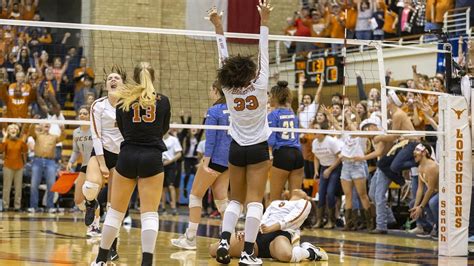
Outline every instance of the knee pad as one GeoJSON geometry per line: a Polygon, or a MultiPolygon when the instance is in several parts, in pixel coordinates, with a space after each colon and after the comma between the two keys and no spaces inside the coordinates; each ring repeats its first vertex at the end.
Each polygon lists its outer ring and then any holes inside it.
{"type": "Polygon", "coordinates": [[[233,200],[231,201],[230,201],[225,211],[228,212],[232,213],[238,216],[239,218],[243,208],[242,205],[237,201],[233,200]]]}
{"type": "Polygon", "coordinates": [[[85,201],[83,201],[77,204],[76,205],[80,211],[85,211],[86,207],[85,205],[85,201]]]}
{"type": "Polygon", "coordinates": [[[151,230],[152,231],[158,232],[159,228],[159,216],[157,212],[147,212],[141,214],[141,231],[151,230]]]}
{"type": "Polygon", "coordinates": [[[192,208],[197,207],[202,208],[202,198],[196,196],[192,194],[190,194],[189,197],[189,208],[192,208]]]}
{"type": "Polygon", "coordinates": [[[228,199],[227,198],[222,200],[216,200],[215,198],[214,202],[216,206],[218,211],[219,211],[219,213],[223,214],[225,211],[229,203],[228,199]]]}
{"type": "Polygon", "coordinates": [[[120,229],[123,218],[124,220],[125,213],[120,212],[113,209],[114,208],[109,208],[104,223],[104,225],[110,226],[117,229],[120,229]]]}
{"type": "Polygon", "coordinates": [[[99,192],[100,186],[100,185],[89,181],[85,181],[82,187],[82,192],[85,197],[88,201],[92,201],[92,200],[96,199],[97,196],[99,192]]]}
{"type": "Polygon", "coordinates": [[[247,204],[247,213],[246,217],[249,218],[249,217],[261,220],[261,219],[263,215],[263,204],[259,202],[251,202],[247,204]]]}

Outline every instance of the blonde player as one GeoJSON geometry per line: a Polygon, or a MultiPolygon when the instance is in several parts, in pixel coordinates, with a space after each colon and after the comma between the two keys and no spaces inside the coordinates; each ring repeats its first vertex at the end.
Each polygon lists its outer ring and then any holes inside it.
{"type": "Polygon", "coordinates": [[[224,215],[221,238],[217,252],[216,260],[221,263],[228,264],[231,259],[229,253],[231,233],[234,231],[245,202],[247,211],[245,222],[245,238],[244,249],[241,254],[240,265],[261,265],[262,261],[254,255],[254,246],[263,212],[262,201],[270,164],[267,140],[271,133],[267,118],[267,104],[268,100],[267,91],[269,75],[268,42],[268,25],[270,14],[272,9],[268,1],[264,0],[258,4],[261,21],[259,48],[260,52],[258,65],[248,57],[239,55],[228,57],[226,42],[220,17],[215,8],[210,11],[210,20],[214,24],[217,36],[219,56],[223,66],[218,70],[218,80],[224,92],[231,119],[230,132],[232,139],[229,152],[230,201],[224,215]]]}

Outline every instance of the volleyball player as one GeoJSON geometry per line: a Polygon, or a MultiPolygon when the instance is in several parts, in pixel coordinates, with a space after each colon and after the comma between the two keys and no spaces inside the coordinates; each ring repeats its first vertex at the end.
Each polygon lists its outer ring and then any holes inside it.
{"type": "Polygon", "coordinates": [[[232,122],[230,126],[230,134],[232,138],[229,154],[229,170],[231,194],[231,200],[224,214],[222,232],[216,259],[219,263],[230,264],[229,247],[231,234],[234,230],[242,210],[243,204],[247,203],[247,212],[245,222],[245,242],[240,261],[241,265],[261,265],[262,261],[254,255],[254,245],[258,232],[263,210],[262,202],[270,164],[267,140],[271,133],[267,118],[267,105],[268,99],[267,90],[269,75],[268,42],[268,26],[271,8],[268,0],[262,0],[258,5],[261,21],[259,48],[260,52],[258,65],[249,57],[240,55],[229,57],[220,16],[214,8],[210,13],[210,20],[214,24],[217,36],[219,56],[223,63],[218,72],[218,80],[222,87],[226,100],[232,122]]]}
{"type": "MultiPolygon", "coordinates": [[[[205,194],[209,187],[211,186],[215,204],[219,212],[223,215],[228,203],[227,193],[229,184],[228,162],[229,148],[232,138],[228,135],[227,131],[206,129],[206,137],[204,157],[195,177],[189,199],[189,207],[190,211],[189,218],[189,224],[185,234],[176,239],[172,239],[171,242],[176,247],[187,249],[196,249],[196,234],[199,223],[201,219],[202,201],[205,194]]],[[[208,109],[205,123],[208,125],[229,125],[229,114],[225,100],[224,94],[217,82],[214,82],[209,93],[211,98],[217,99],[213,106],[208,109]]]]}
{"type": "MultiPolygon", "coordinates": [[[[76,205],[81,211],[85,211],[85,198],[82,192],[82,188],[85,181],[88,162],[93,148],[91,132],[89,125],[82,125],[73,131],[73,151],[66,168],[67,171],[71,171],[73,165],[77,160],[80,155],[82,158],[82,163],[78,178],[76,180],[74,195],[74,201],[76,205]]],[[[86,235],[90,237],[96,236],[100,236],[100,229],[99,224],[100,218],[99,213],[100,215],[99,207],[95,211],[95,217],[93,223],[88,226],[87,234],[86,235]]],[[[81,106],[78,111],[78,119],[82,121],[89,121],[90,119],[89,107],[85,106],[81,106]]]]}
{"type": "MultiPolygon", "coordinates": [[[[301,187],[303,180],[304,172],[303,168],[304,164],[303,156],[301,150],[298,133],[292,132],[274,132],[269,136],[268,145],[272,148],[273,158],[273,165],[270,171],[270,202],[280,199],[285,185],[288,180],[289,186],[289,190],[292,191],[301,187]]],[[[270,99],[271,105],[275,108],[268,116],[268,122],[270,127],[288,128],[298,128],[298,120],[291,108],[291,93],[288,87],[288,82],[284,81],[279,81],[276,86],[272,87],[270,91],[270,99]]]]}
{"type": "MultiPolygon", "coordinates": [[[[261,231],[258,234],[255,246],[255,251],[260,257],[267,258],[272,258],[284,262],[289,262],[296,263],[304,260],[315,261],[328,261],[328,255],[323,249],[316,247],[306,241],[300,245],[294,243],[299,241],[300,227],[303,225],[307,227],[311,227],[311,221],[315,211],[316,206],[300,188],[292,191],[290,200],[277,200],[272,202],[265,212],[262,219],[261,231]]],[[[242,237],[242,233],[236,233],[231,239],[230,256],[236,257],[240,255],[244,245],[242,237]]],[[[216,257],[219,246],[219,242],[210,246],[209,251],[211,256],[216,257]]]]}
{"type": "MultiPolygon", "coordinates": [[[[108,96],[100,98],[93,103],[91,107],[91,122],[92,128],[91,133],[93,144],[93,148],[86,172],[86,180],[82,188],[83,195],[86,199],[86,204],[85,223],[88,227],[94,221],[96,208],[98,207],[98,203],[96,199],[104,180],[102,179],[108,179],[108,199],[111,199],[111,194],[112,178],[117,161],[121,143],[123,139],[122,135],[116,124],[116,112],[115,107],[117,103],[117,98],[113,94],[118,88],[122,86],[126,77],[125,73],[118,67],[114,66],[111,73],[106,77],[106,89],[108,92],[108,96]]],[[[117,239],[113,243],[110,256],[111,260],[119,259],[116,251],[117,239]]]]}
{"type": "Polygon", "coordinates": [[[140,197],[142,257],[141,265],[152,265],[155,246],[159,224],[159,220],[157,211],[161,196],[164,176],[163,172],[162,153],[167,149],[162,136],[169,130],[170,118],[170,104],[167,97],[156,93],[153,85],[154,77],[154,70],[148,62],[141,62],[134,68],[134,80],[138,85],[127,85],[115,93],[118,99],[118,106],[116,113],[118,127],[124,138],[118,159],[112,190],[111,206],[107,213],[104,223],[102,237],[98,255],[94,265],[104,265],[107,260],[107,256],[127,210],[130,198],[137,184],[140,197]]]}

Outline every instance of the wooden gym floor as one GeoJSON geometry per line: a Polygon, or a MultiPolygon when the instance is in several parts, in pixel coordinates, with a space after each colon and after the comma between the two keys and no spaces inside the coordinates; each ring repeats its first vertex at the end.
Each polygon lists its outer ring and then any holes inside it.
{"type": "MultiPolygon", "coordinates": [[[[90,265],[98,250],[99,239],[86,239],[85,234],[86,228],[83,223],[83,217],[81,213],[47,214],[35,214],[4,212],[0,214],[0,265],[90,265]]],[[[474,264],[474,257],[451,259],[443,258],[438,261],[437,252],[437,242],[430,239],[420,239],[412,237],[402,232],[392,232],[388,235],[383,236],[357,232],[348,233],[334,230],[307,230],[302,233],[302,241],[307,241],[324,248],[329,254],[329,262],[304,263],[300,265],[414,265],[418,264],[429,265],[443,264],[448,265],[461,265],[474,264]]],[[[161,215],[160,220],[160,230],[156,246],[155,265],[218,265],[213,258],[208,257],[207,249],[208,245],[215,241],[219,233],[219,220],[209,219],[203,219],[198,232],[198,248],[196,252],[178,250],[170,245],[170,240],[186,230],[187,216],[171,216],[161,215]]],[[[107,265],[139,265],[141,256],[140,245],[140,223],[138,214],[132,214],[133,223],[131,228],[122,227],[120,235],[119,248],[120,259],[113,264],[107,265]]],[[[265,259],[264,265],[289,265],[265,259]]],[[[238,260],[234,259],[231,265],[237,265],[238,260]]]]}

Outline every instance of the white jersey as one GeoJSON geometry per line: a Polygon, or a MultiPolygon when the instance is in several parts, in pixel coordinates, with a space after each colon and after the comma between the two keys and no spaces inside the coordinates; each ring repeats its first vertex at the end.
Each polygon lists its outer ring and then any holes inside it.
{"type": "Polygon", "coordinates": [[[116,109],[110,103],[107,97],[103,97],[98,99],[92,104],[91,109],[91,131],[94,149],[96,155],[104,155],[103,149],[116,154],[120,153],[120,146],[124,139],[123,139],[122,135],[117,126],[116,119],[116,109]]]}
{"type": "MultiPolygon", "coordinates": [[[[268,98],[267,94],[269,74],[268,43],[268,28],[264,26],[260,26],[259,57],[259,68],[257,77],[247,88],[223,88],[227,104],[230,114],[230,134],[237,143],[242,146],[248,146],[267,141],[271,133],[268,123],[267,116],[267,106],[268,98]]],[[[227,53],[224,36],[218,34],[217,38],[219,51],[219,57],[221,60],[227,58],[227,53]]]]}
{"type": "Polygon", "coordinates": [[[269,226],[274,224],[279,223],[282,231],[298,231],[301,226],[308,216],[310,212],[311,208],[311,204],[308,200],[304,199],[294,201],[282,200],[277,200],[272,202],[268,207],[265,212],[260,223],[269,226]]]}
{"type": "Polygon", "coordinates": [[[171,160],[180,152],[182,152],[182,147],[179,141],[179,139],[169,134],[167,138],[163,138],[163,140],[166,146],[167,150],[162,153],[162,157],[164,161],[167,160],[171,160]]]}

